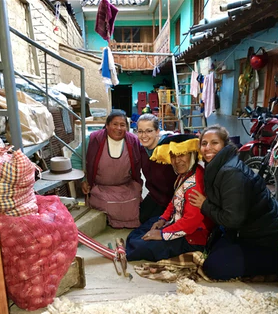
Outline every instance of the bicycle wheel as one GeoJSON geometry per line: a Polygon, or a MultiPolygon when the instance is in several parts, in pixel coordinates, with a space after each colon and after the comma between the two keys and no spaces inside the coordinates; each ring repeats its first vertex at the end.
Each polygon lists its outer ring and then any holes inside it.
{"type": "MultiPolygon", "coordinates": [[[[277,181],[274,176],[274,174],[271,168],[267,162],[267,165],[261,174],[265,182],[271,193],[272,197],[276,197],[276,192],[277,186],[276,181],[277,181]]],[[[262,169],[263,165],[263,161],[265,157],[261,157],[257,156],[256,157],[252,157],[245,161],[245,163],[248,167],[252,169],[254,173],[259,174],[259,171],[262,169]]]]}

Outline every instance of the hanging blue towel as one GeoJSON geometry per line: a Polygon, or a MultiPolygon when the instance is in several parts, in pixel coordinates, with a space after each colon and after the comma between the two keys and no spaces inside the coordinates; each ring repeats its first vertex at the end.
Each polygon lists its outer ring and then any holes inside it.
{"type": "Polygon", "coordinates": [[[102,76],[103,78],[107,78],[111,80],[111,75],[109,67],[108,54],[108,50],[105,48],[103,51],[103,55],[102,72],[102,76]]]}

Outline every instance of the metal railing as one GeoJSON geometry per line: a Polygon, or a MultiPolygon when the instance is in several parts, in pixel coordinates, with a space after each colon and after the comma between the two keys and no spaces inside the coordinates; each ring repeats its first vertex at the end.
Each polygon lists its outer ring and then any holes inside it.
{"type": "MultiPolygon", "coordinates": [[[[22,138],[19,119],[17,100],[15,85],[15,74],[17,75],[39,90],[46,96],[47,107],[49,103],[49,98],[56,102],[71,114],[81,121],[82,129],[82,156],[78,155],[82,160],[82,167],[85,172],[86,164],[86,154],[85,131],[85,124],[86,110],[85,103],[86,99],[85,94],[85,69],[81,66],[70,61],[49,50],[16,30],[8,25],[7,10],[5,5],[0,5],[0,24],[1,28],[0,31],[1,53],[2,63],[1,63],[4,76],[4,80],[8,107],[7,112],[2,114],[12,119],[16,123],[11,123],[11,131],[12,141],[15,147],[23,149],[22,144],[22,138]],[[81,92],[80,96],[81,108],[81,116],[78,115],[58,100],[50,95],[48,93],[49,86],[48,84],[47,59],[47,55],[76,69],[80,72],[80,87],[81,92]],[[45,87],[45,89],[39,87],[35,84],[19,73],[15,71],[13,67],[12,52],[10,48],[11,44],[9,30],[14,34],[34,47],[44,52],[45,87]]],[[[53,136],[74,153],[74,149],[72,148],[56,135],[53,136]]]]}

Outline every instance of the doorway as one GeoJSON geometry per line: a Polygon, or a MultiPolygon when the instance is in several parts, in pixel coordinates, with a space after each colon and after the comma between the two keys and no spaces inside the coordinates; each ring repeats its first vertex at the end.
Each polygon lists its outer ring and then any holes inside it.
{"type": "Polygon", "coordinates": [[[132,85],[128,84],[130,85],[118,85],[113,87],[112,92],[112,108],[115,109],[121,109],[125,111],[128,117],[131,117],[132,113],[132,85]]]}

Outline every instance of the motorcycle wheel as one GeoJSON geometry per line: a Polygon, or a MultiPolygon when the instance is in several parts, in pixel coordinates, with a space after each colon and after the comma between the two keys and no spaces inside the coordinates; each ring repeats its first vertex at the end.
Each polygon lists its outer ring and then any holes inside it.
{"type": "MultiPolygon", "coordinates": [[[[271,193],[272,197],[278,199],[278,193],[277,188],[278,190],[278,183],[277,185],[278,179],[278,172],[277,168],[273,168],[268,165],[267,166],[262,175],[263,178],[265,182],[271,193]]],[[[252,169],[254,173],[258,174],[262,166],[262,162],[265,157],[261,157],[257,156],[256,157],[252,157],[245,161],[245,163],[248,167],[252,169]]]]}

